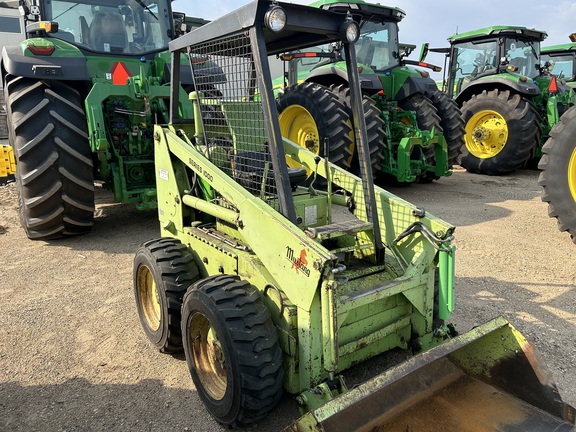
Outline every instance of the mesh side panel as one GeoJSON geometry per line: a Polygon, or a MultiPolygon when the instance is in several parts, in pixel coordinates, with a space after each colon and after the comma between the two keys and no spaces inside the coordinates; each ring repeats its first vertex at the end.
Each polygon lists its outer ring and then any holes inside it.
{"type": "Polygon", "coordinates": [[[194,78],[196,91],[199,92],[200,109],[203,123],[208,156],[210,160],[225,171],[237,182],[256,196],[269,200],[277,195],[268,144],[262,104],[259,95],[253,54],[249,37],[245,34],[240,34],[189,47],[192,73],[194,78]]]}

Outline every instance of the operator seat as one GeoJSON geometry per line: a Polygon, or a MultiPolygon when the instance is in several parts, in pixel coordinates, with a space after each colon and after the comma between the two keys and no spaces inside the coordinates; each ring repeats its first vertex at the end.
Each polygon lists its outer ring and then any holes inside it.
{"type": "Polygon", "coordinates": [[[91,45],[93,49],[103,52],[112,52],[121,53],[125,52],[128,46],[128,39],[124,21],[120,13],[116,11],[97,11],[91,23],[89,32],[91,45]]]}

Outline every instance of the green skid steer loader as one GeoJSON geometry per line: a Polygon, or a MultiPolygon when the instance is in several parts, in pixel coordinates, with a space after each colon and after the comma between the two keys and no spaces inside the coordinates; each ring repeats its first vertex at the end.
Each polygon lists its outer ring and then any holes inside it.
{"type": "Polygon", "coordinates": [[[294,395],[304,415],[290,430],[314,431],[389,430],[429,430],[418,425],[439,425],[435,430],[450,431],[479,430],[472,418],[486,422],[483,430],[566,431],[573,429],[575,409],[563,402],[548,371],[528,342],[502,317],[458,337],[448,321],[454,306],[454,227],[373,184],[355,47],[360,34],[359,23],[349,16],[297,4],[258,0],[172,41],[170,123],[153,129],[160,238],[143,243],[134,259],[134,290],[140,322],[151,343],[163,353],[183,350],[198,395],[216,420],[229,427],[250,425],[271,413],[284,391],[294,395]],[[317,154],[282,136],[270,71],[269,57],[332,42],[342,42],[347,64],[353,128],[359,157],[360,176],[356,176],[317,154]],[[421,353],[412,359],[350,391],[341,373],[351,366],[397,347],[421,353]],[[181,110],[180,75],[183,59],[192,72],[194,90],[190,94],[194,117],[181,110]],[[326,180],[327,191],[304,186],[309,172],[326,180]],[[217,63],[213,76],[206,73],[206,62],[217,63]]]}
{"type": "MultiPolygon", "coordinates": [[[[153,124],[168,121],[170,54],[167,49],[169,41],[179,33],[185,20],[182,13],[178,22],[173,19],[170,2],[166,0],[92,0],[82,1],[60,0],[32,0],[19,2],[24,19],[26,37],[19,45],[4,46],[0,66],[6,106],[9,141],[13,149],[17,167],[16,178],[21,222],[29,238],[43,240],[89,232],[94,222],[94,180],[100,180],[104,187],[112,191],[116,202],[133,203],[141,210],[156,208],[153,144],[153,124]]],[[[192,84],[189,70],[182,70],[182,86],[190,88],[192,84]]],[[[179,108],[184,111],[193,109],[188,101],[179,108]]]]}

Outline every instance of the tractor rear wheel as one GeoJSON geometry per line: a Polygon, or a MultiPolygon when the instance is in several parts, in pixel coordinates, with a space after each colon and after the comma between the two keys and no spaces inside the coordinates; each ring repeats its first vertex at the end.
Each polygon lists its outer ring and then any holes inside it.
{"type": "MultiPolygon", "coordinates": [[[[328,146],[329,158],[331,162],[345,169],[349,169],[351,165],[353,147],[352,134],[345,108],[335,95],[327,87],[314,83],[292,84],[284,90],[284,94],[278,98],[277,105],[282,136],[322,157],[326,156],[324,141],[328,139],[328,146]]],[[[309,178],[314,172],[308,171],[309,178]]]]}
{"type": "MultiPolygon", "coordinates": [[[[362,101],[367,133],[369,156],[372,168],[372,173],[374,178],[380,172],[385,150],[386,144],[385,125],[381,115],[381,112],[376,105],[375,101],[365,94],[362,101]]],[[[338,98],[338,99],[345,107],[348,117],[352,118],[352,112],[350,100],[350,91],[349,87],[342,85],[333,85],[329,88],[338,98]]],[[[351,167],[351,172],[357,175],[360,173],[358,151],[353,143],[353,155],[351,167]]]]}
{"type": "Polygon", "coordinates": [[[576,107],[572,107],[561,117],[560,121],[551,131],[550,137],[543,147],[543,155],[540,161],[539,167],[541,171],[538,183],[543,187],[542,200],[549,205],[549,216],[557,219],[560,231],[567,231],[571,236],[572,240],[576,244],[576,141],[574,137],[576,133],[576,107]]]}
{"type": "Polygon", "coordinates": [[[501,175],[508,174],[522,167],[531,156],[539,143],[541,132],[541,119],[531,102],[518,94],[511,94],[509,90],[501,91],[497,89],[476,94],[462,104],[461,112],[466,125],[465,144],[462,150],[462,156],[460,165],[470,172],[491,175],[501,175]]]}
{"type": "Polygon", "coordinates": [[[13,147],[17,166],[16,181],[21,222],[29,238],[46,240],[69,235],[76,235],[88,232],[94,224],[94,191],[92,154],[89,146],[86,120],[81,96],[76,90],[64,83],[56,81],[42,81],[21,77],[6,77],[5,94],[10,142],[13,147]]]}
{"type": "Polygon", "coordinates": [[[181,322],[181,309],[183,295],[190,285],[198,279],[199,273],[192,256],[185,245],[178,240],[170,238],[162,238],[144,243],[138,250],[134,259],[134,270],[133,274],[134,290],[140,322],[148,338],[161,352],[170,353],[182,350],[181,322]]]}
{"type": "Polygon", "coordinates": [[[187,363],[198,394],[210,413],[221,423],[229,427],[244,426],[264,418],[281,399],[283,379],[282,352],[279,346],[277,333],[268,310],[262,301],[258,292],[236,276],[218,275],[201,280],[190,287],[184,298],[182,313],[182,333],[187,363]]]}
{"type": "Polygon", "coordinates": [[[465,142],[465,124],[460,110],[456,102],[443,92],[438,91],[431,93],[430,98],[433,104],[436,108],[441,119],[440,124],[443,130],[447,146],[448,158],[448,167],[451,168],[459,162],[461,152],[465,142]]]}
{"type": "MultiPolygon", "coordinates": [[[[420,129],[430,131],[433,129],[439,133],[443,132],[441,125],[441,119],[436,108],[430,99],[421,93],[416,93],[398,102],[399,107],[404,110],[409,111],[415,111],[417,124],[420,129]]],[[[435,165],[436,157],[435,145],[432,145],[423,150],[424,156],[429,164],[435,165]]],[[[419,183],[428,183],[440,178],[430,171],[421,174],[418,178],[419,183]]]]}

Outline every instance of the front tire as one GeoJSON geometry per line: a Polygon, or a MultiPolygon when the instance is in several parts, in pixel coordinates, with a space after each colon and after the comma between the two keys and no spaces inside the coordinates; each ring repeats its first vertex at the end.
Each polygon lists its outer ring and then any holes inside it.
{"type": "Polygon", "coordinates": [[[134,291],[139,318],[144,331],[148,338],[161,352],[170,353],[182,350],[181,322],[181,309],[183,296],[188,287],[199,278],[199,273],[192,256],[185,245],[178,240],[170,238],[162,238],[144,243],[138,250],[134,259],[133,275],[134,291]]]}
{"type": "Polygon", "coordinates": [[[277,333],[267,309],[256,290],[236,276],[220,275],[204,279],[191,286],[184,298],[182,313],[182,333],[187,363],[198,394],[210,413],[221,423],[230,427],[244,426],[264,418],[278,402],[282,394],[283,375],[282,352],[279,346],[277,333]]]}
{"type": "Polygon", "coordinates": [[[511,94],[509,90],[503,91],[497,90],[485,91],[473,96],[462,104],[461,112],[466,125],[465,145],[462,150],[462,157],[460,165],[470,172],[489,175],[502,175],[511,173],[522,167],[531,156],[539,144],[541,133],[541,119],[531,102],[518,94],[511,94]]]}
{"type": "Polygon", "coordinates": [[[573,242],[576,243],[576,139],[576,107],[572,107],[561,117],[560,121],[551,131],[550,137],[543,147],[543,155],[540,161],[539,167],[541,171],[538,183],[543,188],[542,201],[547,202],[549,206],[549,216],[557,219],[559,230],[563,232],[567,231],[571,236],[573,242]]]}
{"type": "Polygon", "coordinates": [[[17,166],[16,179],[21,223],[30,239],[46,240],[69,235],[76,235],[88,232],[94,224],[94,197],[93,166],[82,99],[78,92],[66,84],[56,81],[41,81],[23,77],[7,78],[5,94],[10,142],[13,147],[17,166]]]}
{"type": "MultiPolygon", "coordinates": [[[[349,169],[351,165],[353,144],[351,134],[352,130],[347,120],[348,118],[345,108],[335,95],[327,87],[314,83],[292,84],[285,89],[283,95],[278,98],[277,105],[282,136],[322,157],[326,157],[324,142],[327,138],[328,144],[329,158],[331,162],[345,169],[349,169]]],[[[314,173],[308,170],[309,177],[314,173]]]]}

